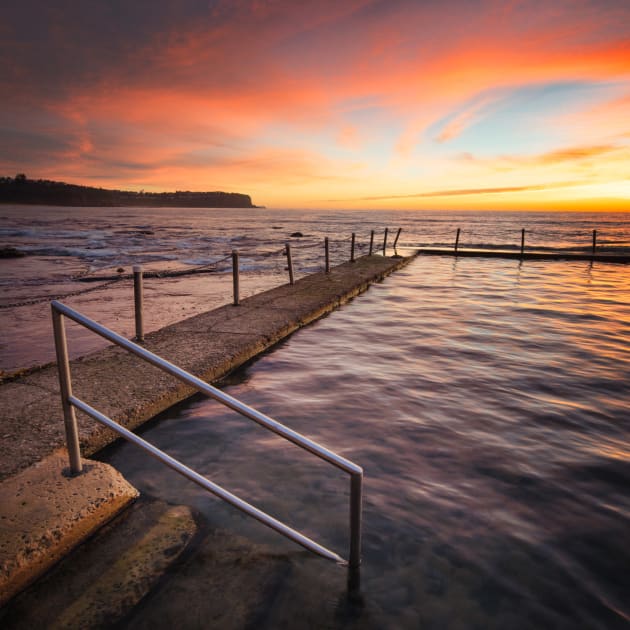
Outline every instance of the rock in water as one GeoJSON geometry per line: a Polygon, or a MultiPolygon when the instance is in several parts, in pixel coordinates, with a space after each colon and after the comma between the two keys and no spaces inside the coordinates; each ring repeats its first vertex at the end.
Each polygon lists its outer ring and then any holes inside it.
{"type": "Polygon", "coordinates": [[[24,257],[26,254],[12,247],[0,247],[0,258],[15,258],[24,257]]]}

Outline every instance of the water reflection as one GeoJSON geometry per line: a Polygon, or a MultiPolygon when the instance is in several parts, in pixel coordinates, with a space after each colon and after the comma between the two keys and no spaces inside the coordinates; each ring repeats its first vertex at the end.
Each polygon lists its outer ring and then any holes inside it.
{"type": "MultiPolygon", "coordinates": [[[[599,265],[584,273],[584,264],[457,259],[422,258],[330,316],[304,330],[226,382],[227,391],[365,467],[363,596],[365,607],[346,608],[339,603],[346,588],[335,567],[296,551],[293,547],[140,456],[130,457],[125,446],[111,459],[139,488],[175,502],[186,502],[201,510],[211,525],[235,530],[287,554],[293,575],[260,618],[262,627],[331,627],[624,628],[630,618],[627,595],[630,466],[626,384],[629,378],[630,280],[623,268],[599,265]]],[[[347,549],[347,482],[342,474],[208,401],[196,400],[167,415],[149,431],[150,438],[239,495],[335,549],[347,549]]]]}

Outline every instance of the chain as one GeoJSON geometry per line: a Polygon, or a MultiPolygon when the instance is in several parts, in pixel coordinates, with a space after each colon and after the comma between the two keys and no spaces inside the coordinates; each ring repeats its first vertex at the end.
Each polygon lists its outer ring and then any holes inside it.
{"type": "Polygon", "coordinates": [[[31,305],[53,300],[66,299],[64,298],[72,297],[99,290],[111,285],[123,279],[119,277],[111,280],[102,284],[85,289],[69,292],[62,294],[41,296],[20,302],[4,305],[0,305],[0,309],[5,309],[14,308],[31,305]]]}

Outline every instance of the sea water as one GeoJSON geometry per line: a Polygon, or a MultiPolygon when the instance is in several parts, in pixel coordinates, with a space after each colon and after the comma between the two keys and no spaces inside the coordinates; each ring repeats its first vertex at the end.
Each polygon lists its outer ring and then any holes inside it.
{"type": "MultiPolygon", "coordinates": [[[[312,555],[248,518],[127,444],[112,449],[106,458],[146,495],[192,506],[209,528],[225,529],[267,546],[269,553],[286,557],[293,571],[256,613],[257,627],[416,628],[626,628],[630,622],[630,420],[628,386],[630,379],[630,275],[625,267],[608,264],[421,257],[332,314],[302,330],[225,381],[223,390],[361,465],[365,469],[363,551],[360,599],[349,605],[340,567],[312,555]]],[[[144,437],[224,487],[340,553],[347,554],[348,482],[342,473],[212,401],[196,397],[163,414],[142,432],[144,437]]],[[[199,614],[206,599],[203,574],[190,569],[191,559],[153,593],[149,601],[126,620],[127,627],[145,627],[168,618],[175,597],[184,597],[191,615],[199,614]]]]}
{"type": "MultiPolygon", "coordinates": [[[[630,430],[628,385],[630,375],[630,276],[626,265],[580,262],[421,257],[348,304],[296,334],[225,381],[224,390],[365,467],[363,559],[360,597],[348,606],[343,569],[305,552],[125,444],[105,455],[145,495],[192,506],[207,527],[224,529],[259,544],[291,564],[291,579],[283,581],[257,612],[258,627],[421,628],[619,628],[629,626],[630,430]]],[[[136,264],[163,270],[215,266],[213,274],[146,280],[149,326],[154,328],[230,300],[230,251],[241,251],[244,292],[255,292],[287,281],[282,248],[290,240],[298,277],[323,267],[323,237],[331,238],[334,265],[349,258],[350,234],[356,231],[360,252],[365,252],[373,229],[380,250],[384,228],[403,228],[399,246],[451,246],[459,226],[461,247],[519,248],[523,228],[527,247],[589,251],[596,228],[599,248],[622,252],[630,246],[629,214],[378,212],[164,209],[75,209],[1,207],[0,245],[15,247],[27,256],[0,262],[0,367],[8,369],[53,359],[48,300],[57,296],[121,333],[132,337],[131,284],[127,279],[84,294],[83,276],[106,276],[136,264]]],[[[218,483],[340,553],[347,554],[348,481],[342,473],[208,400],[195,398],[164,414],[142,431],[145,437],[218,483]]],[[[190,569],[194,553],[125,622],[131,628],[169,619],[175,593],[187,599],[177,610],[199,611],[207,597],[203,577],[190,569]]],[[[70,329],[71,350],[75,355],[98,347],[99,340],[70,329]]]]}
{"type": "MultiPolygon", "coordinates": [[[[161,272],[161,278],[146,277],[144,327],[148,332],[231,301],[231,251],[239,250],[242,297],[288,282],[284,244],[290,241],[296,278],[324,268],[324,238],[329,237],[332,265],[350,259],[351,233],[356,232],[357,256],[368,252],[371,231],[375,231],[374,250],[382,251],[385,228],[389,228],[389,255],[398,228],[403,228],[398,244],[399,253],[409,252],[413,246],[453,246],[457,229],[461,228],[459,247],[520,249],[521,229],[525,229],[526,248],[588,252],[592,246],[592,231],[596,228],[598,252],[627,253],[630,248],[630,214],[618,213],[543,213],[392,211],[367,211],[164,208],[72,208],[0,205],[0,247],[12,247],[26,256],[0,259],[0,371],[9,372],[54,360],[49,300],[58,299],[129,338],[134,335],[132,267],[141,264],[146,271],[161,272]],[[169,271],[200,270],[213,272],[186,276],[172,276],[169,271]]],[[[70,353],[72,358],[102,347],[106,342],[87,330],[69,324],[70,353]]]]}

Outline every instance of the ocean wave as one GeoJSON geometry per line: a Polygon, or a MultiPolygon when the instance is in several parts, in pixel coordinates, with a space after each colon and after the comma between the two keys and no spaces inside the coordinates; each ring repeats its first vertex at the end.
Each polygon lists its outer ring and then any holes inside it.
{"type": "Polygon", "coordinates": [[[120,253],[116,250],[103,247],[97,249],[93,248],[63,247],[65,246],[34,246],[25,245],[20,248],[25,253],[34,256],[61,256],[59,257],[73,256],[82,259],[102,258],[107,257],[112,258],[120,253]]]}

